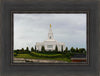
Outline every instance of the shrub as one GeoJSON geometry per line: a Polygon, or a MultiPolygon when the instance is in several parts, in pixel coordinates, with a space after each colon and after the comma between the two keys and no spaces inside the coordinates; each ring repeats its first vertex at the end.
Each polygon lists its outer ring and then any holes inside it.
{"type": "Polygon", "coordinates": [[[17,53],[14,52],[14,56],[17,56],[17,53]]]}

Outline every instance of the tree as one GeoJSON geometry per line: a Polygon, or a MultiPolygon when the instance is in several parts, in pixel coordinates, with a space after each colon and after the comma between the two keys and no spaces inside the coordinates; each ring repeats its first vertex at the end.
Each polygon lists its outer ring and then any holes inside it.
{"type": "Polygon", "coordinates": [[[36,51],[36,45],[35,47],[35,53],[36,51]]]}
{"type": "Polygon", "coordinates": [[[80,48],[79,51],[79,53],[84,53],[86,50],[84,48],[80,48]]]}
{"type": "Polygon", "coordinates": [[[23,48],[19,50],[18,49],[18,53],[24,53],[24,48],[23,48]]]}
{"type": "Polygon", "coordinates": [[[45,48],[46,47],[42,46],[41,50],[44,54],[45,50],[45,48]]]}
{"type": "Polygon", "coordinates": [[[63,46],[61,46],[61,50],[63,53],[63,46]]]}
{"type": "Polygon", "coordinates": [[[24,48],[20,49],[23,51],[24,51],[24,48]]]}
{"type": "Polygon", "coordinates": [[[71,57],[71,53],[69,52],[67,52],[66,57],[70,59],[71,57]]]}
{"type": "Polygon", "coordinates": [[[25,53],[30,53],[29,49],[30,48],[26,47],[25,53]]]}
{"type": "Polygon", "coordinates": [[[78,53],[79,53],[79,49],[77,47],[75,51],[78,53]]]}
{"type": "Polygon", "coordinates": [[[55,51],[56,52],[58,52],[58,48],[56,44],[55,51]]]}
{"type": "Polygon", "coordinates": [[[35,51],[34,50],[33,46],[31,49],[31,52],[35,51]]]}
{"type": "Polygon", "coordinates": [[[26,47],[26,51],[29,51],[29,49],[30,48],[26,47]]]}
{"type": "Polygon", "coordinates": [[[68,47],[66,47],[64,51],[66,54],[68,51],[68,47]]]}
{"type": "Polygon", "coordinates": [[[72,46],[70,50],[73,54],[75,51],[75,50],[72,46]]]}

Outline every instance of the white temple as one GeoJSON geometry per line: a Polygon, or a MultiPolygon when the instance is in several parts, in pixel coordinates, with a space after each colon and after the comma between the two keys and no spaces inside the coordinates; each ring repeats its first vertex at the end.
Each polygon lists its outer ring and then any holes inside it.
{"type": "Polygon", "coordinates": [[[61,51],[63,47],[63,50],[65,50],[65,43],[61,42],[57,42],[54,38],[53,33],[51,28],[51,24],[50,23],[50,28],[48,34],[48,40],[46,40],[43,42],[36,42],[36,49],[40,51],[41,51],[42,46],[44,46],[46,51],[52,50],[50,51],[55,50],[56,45],[58,47],[58,51],[61,51]]]}

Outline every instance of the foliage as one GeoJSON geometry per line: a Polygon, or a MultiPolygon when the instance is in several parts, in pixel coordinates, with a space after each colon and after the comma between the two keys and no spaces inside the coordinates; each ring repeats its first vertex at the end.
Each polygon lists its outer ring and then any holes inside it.
{"type": "Polygon", "coordinates": [[[63,46],[61,46],[61,50],[63,53],[63,46]]]}
{"type": "Polygon", "coordinates": [[[17,54],[19,55],[15,56],[17,58],[34,58],[29,54],[17,54]]]}
{"type": "Polygon", "coordinates": [[[68,47],[66,47],[64,51],[64,53],[67,53],[68,49],[68,47]]]}
{"type": "Polygon", "coordinates": [[[78,53],[79,51],[77,47],[75,51],[76,52],[78,53]]]}
{"type": "Polygon", "coordinates": [[[36,45],[35,47],[35,53],[36,51],[36,45]]]}
{"type": "Polygon", "coordinates": [[[79,53],[85,53],[86,50],[84,48],[80,48],[79,51],[79,53]]]}
{"type": "Polygon", "coordinates": [[[58,51],[58,49],[57,44],[54,51],[57,53],[58,51]]]}
{"type": "Polygon", "coordinates": [[[17,54],[18,53],[14,52],[14,56],[17,56],[17,54]]]}
{"type": "Polygon", "coordinates": [[[75,50],[72,46],[70,50],[70,51],[74,53],[75,51],[75,50]]]}
{"type": "Polygon", "coordinates": [[[29,49],[30,48],[26,47],[26,51],[29,51],[29,49]]]}
{"type": "Polygon", "coordinates": [[[34,48],[32,46],[31,51],[32,52],[34,52],[34,48]]]}
{"type": "Polygon", "coordinates": [[[42,46],[41,50],[44,54],[45,52],[45,48],[46,47],[42,46]]]}
{"type": "Polygon", "coordinates": [[[69,51],[67,51],[66,56],[66,57],[70,59],[70,58],[75,54],[69,51]]]}
{"type": "Polygon", "coordinates": [[[30,54],[34,56],[47,57],[53,57],[51,58],[56,57],[61,57],[63,55],[61,54],[45,54],[33,52],[30,54]]]}
{"type": "Polygon", "coordinates": [[[67,46],[63,52],[63,48],[62,51],[58,51],[58,48],[56,44],[55,50],[51,51],[52,50],[46,51],[44,46],[42,46],[41,51],[36,50],[36,45],[34,50],[33,46],[30,51],[28,47],[27,46],[25,50],[24,48],[20,49],[14,50],[14,57],[23,58],[30,58],[35,59],[33,58],[38,59],[51,59],[54,60],[52,59],[56,60],[69,61],[70,63],[70,58],[75,54],[85,54],[88,52],[83,48],[78,48],[80,49],[76,48],[76,49],[72,47],[71,47],[69,51],[67,46]]]}
{"type": "Polygon", "coordinates": [[[46,57],[38,56],[27,54],[18,54],[18,55],[14,57],[18,58],[31,59],[44,59],[55,60],[64,61],[71,62],[71,60],[66,57],[52,57],[54,58],[50,57],[46,57]]]}
{"type": "Polygon", "coordinates": [[[23,51],[24,51],[24,48],[20,49],[23,51]]]}

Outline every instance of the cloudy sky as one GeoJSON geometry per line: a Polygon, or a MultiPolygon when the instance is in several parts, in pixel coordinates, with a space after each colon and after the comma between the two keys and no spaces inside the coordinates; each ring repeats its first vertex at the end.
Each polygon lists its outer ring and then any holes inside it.
{"type": "Polygon", "coordinates": [[[66,46],[70,49],[73,45],[74,48],[78,47],[79,48],[86,48],[86,14],[81,13],[75,14],[77,13],[73,14],[36,14],[32,13],[34,14],[14,14],[14,49],[18,49],[25,48],[28,46],[30,48],[35,46],[36,42],[43,42],[43,41],[48,39],[48,33],[50,24],[52,25],[52,29],[55,40],[57,40],[59,42],[65,42],[66,46]]]}

